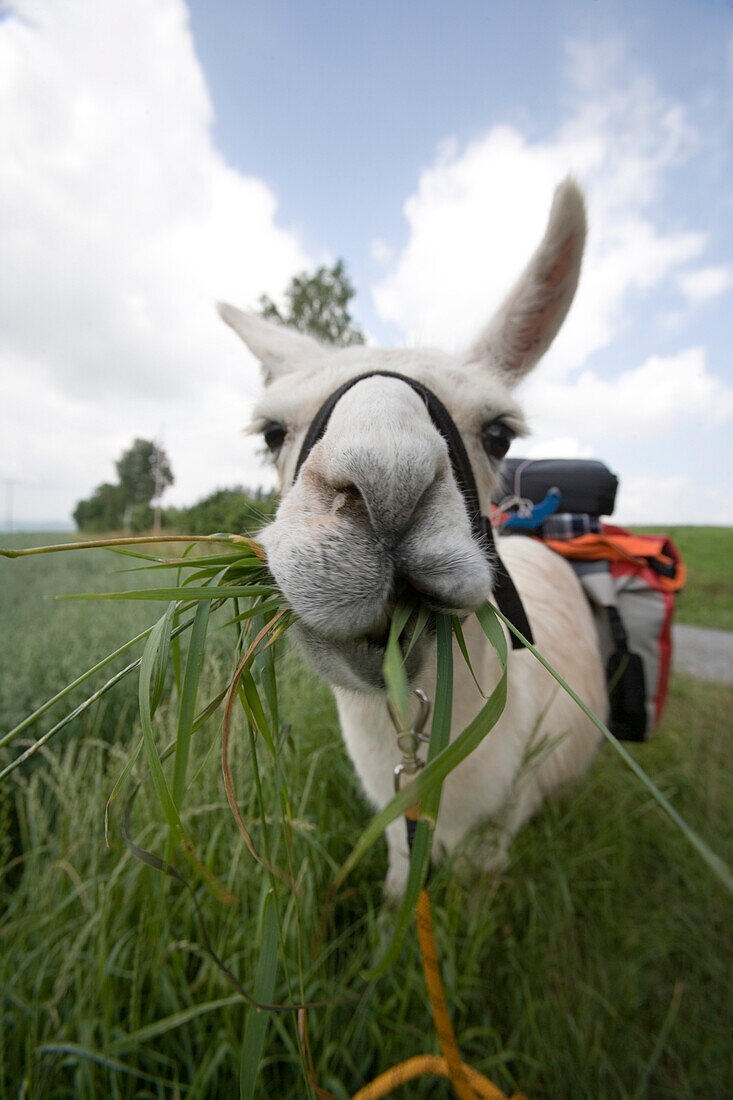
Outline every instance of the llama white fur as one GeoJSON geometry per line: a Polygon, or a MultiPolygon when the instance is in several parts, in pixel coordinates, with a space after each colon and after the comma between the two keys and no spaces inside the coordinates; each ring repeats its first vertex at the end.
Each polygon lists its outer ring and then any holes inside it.
{"type": "MultiPolygon", "coordinates": [[[[283,497],[275,519],[261,534],[273,574],[299,617],[298,638],[307,658],[332,683],[346,746],[369,798],[380,808],[391,798],[398,752],[380,676],[384,630],[396,583],[408,582],[439,606],[469,613],[491,594],[492,570],[473,538],[463,500],[453,476],[446,444],[432,423],[421,399],[403,381],[379,376],[360,381],[338,401],[325,432],[294,479],[295,465],[307,428],[323,401],[346,380],[371,370],[396,371],[428,385],[448,409],[464,439],[486,515],[499,462],[487,456],[480,434],[486,424],[500,421],[519,436],[526,428],[512,389],[548,348],[564,319],[576,289],[585,237],[583,196],[571,180],[557,188],[544,239],[506,301],[466,354],[455,358],[433,350],[335,349],[224,304],[219,311],[263,364],[268,382],[256,409],[252,431],[278,423],[287,433],[276,457],[283,497]]],[[[491,859],[503,858],[510,838],[539,806],[544,796],[585,771],[599,742],[594,728],[527,650],[510,650],[507,706],[497,726],[445,782],[435,841],[450,852],[473,826],[487,817],[499,825],[499,844],[491,859]],[[547,747],[527,762],[540,739],[547,747]]],[[[525,604],[538,648],[598,715],[605,716],[608,700],[593,620],[575,574],[563,559],[529,538],[500,539],[499,549],[525,604]]],[[[455,653],[453,737],[476,715],[483,702],[459,653],[455,653]]],[[[473,614],[463,625],[474,668],[485,691],[497,681],[498,663],[473,614]]],[[[386,889],[393,896],[403,891],[408,865],[403,823],[398,820],[387,831],[390,858],[386,889]]],[[[434,641],[424,637],[414,650],[408,670],[414,683],[434,698],[434,641]]]]}

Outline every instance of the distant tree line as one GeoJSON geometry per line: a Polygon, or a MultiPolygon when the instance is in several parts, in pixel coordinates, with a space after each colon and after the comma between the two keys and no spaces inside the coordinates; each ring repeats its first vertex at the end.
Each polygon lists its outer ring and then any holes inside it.
{"type": "Polygon", "coordinates": [[[258,488],[253,490],[242,486],[231,488],[218,489],[190,507],[162,509],[162,521],[164,528],[192,534],[210,534],[218,532],[237,533],[253,533],[274,515],[278,499],[274,491],[258,488]]]}
{"type": "MultiPolygon", "coordinates": [[[[277,506],[277,495],[272,491],[261,488],[251,489],[241,486],[216,490],[189,507],[160,508],[159,525],[167,531],[195,534],[209,534],[217,532],[240,533],[253,533],[273,516],[277,506]]],[[[91,533],[107,532],[123,529],[125,502],[119,485],[101,484],[87,501],[81,501],[73,513],[78,529],[91,533]]],[[[133,506],[129,514],[128,530],[139,533],[153,528],[154,512],[150,504],[138,503],[133,506]]]]}
{"type": "Polygon", "coordinates": [[[164,490],[175,482],[168,457],[154,441],[137,438],[115,463],[118,479],[117,483],[106,482],[99,485],[88,499],[79,501],[72,515],[78,528],[90,532],[110,531],[122,529],[137,532],[149,529],[154,525],[155,517],[152,502],[159,499],[164,490]]]}

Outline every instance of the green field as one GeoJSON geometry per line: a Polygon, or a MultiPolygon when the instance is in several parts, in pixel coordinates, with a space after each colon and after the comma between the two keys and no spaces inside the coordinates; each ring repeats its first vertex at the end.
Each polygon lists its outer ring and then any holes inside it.
{"type": "MultiPolygon", "coordinates": [[[[733,1095],[730,1037],[733,1024],[733,901],[614,753],[605,747],[582,786],[545,810],[515,841],[510,868],[498,877],[472,881],[460,856],[438,868],[431,886],[438,944],[451,1011],[464,1058],[505,1089],[536,1098],[722,1098],[733,1095]]],[[[135,860],[121,840],[122,806],[113,806],[110,851],[103,838],[104,805],[139,735],[135,683],[129,678],[0,786],[0,1097],[50,1098],[236,1097],[249,1067],[241,1065],[249,1012],[207,954],[191,896],[177,883],[135,860]]],[[[258,849],[269,839],[273,861],[283,863],[288,850],[278,807],[283,782],[293,805],[292,850],[297,892],[271,880],[252,861],[232,821],[220,781],[218,723],[206,725],[195,735],[183,816],[203,862],[237,899],[225,905],[199,879],[196,891],[212,947],[247,988],[257,981],[263,898],[274,889],[280,918],[280,957],[273,996],[276,1001],[326,1000],[334,1003],[307,1013],[317,1083],[341,1100],[396,1060],[437,1049],[412,936],[389,975],[370,984],[361,976],[388,939],[391,915],[380,903],[387,851],[379,844],[347,882],[317,941],[328,884],[370,816],[340,741],[329,691],[305,670],[293,652],[281,657],[283,730],[278,773],[258,751],[260,798],[244,723],[233,730],[232,763],[240,805],[258,849]]],[[[96,659],[153,620],[154,604],[51,603],[53,593],[140,587],[142,578],[113,555],[99,552],[0,562],[0,731],[7,728],[96,659]]],[[[658,736],[633,753],[693,827],[730,863],[733,846],[733,689],[676,678],[658,736]]],[[[306,1081],[293,1014],[271,1015],[255,1097],[299,1100],[315,1094],[306,1081]]],[[[677,540],[711,605],[727,601],[709,583],[731,534],[695,539],[692,529],[678,529],[677,540]]],[[[131,814],[131,835],[145,849],[165,855],[168,839],[151,783],[143,782],[131,814]]],[[[213,690],[230,671],[233,633],[217,635],[203,674],[213,690]]],[[[450,1097],[448,1083],[425,1079],[393,1094],[399,1099],[450,1097]]],[[[160,709],[163,740],[174,735],[173,708],[164,700],[160,709]]]]}
{"type": "Polygon", "coordinates": [[[669,535],[677,546],[687,566],[687,583],[679,598],[676,611],[676,620],[682,623],[720,629],[733,630],[733,527],[680,527],[647,527],[634,529],[642,533],[663,533],[669,535]]]}

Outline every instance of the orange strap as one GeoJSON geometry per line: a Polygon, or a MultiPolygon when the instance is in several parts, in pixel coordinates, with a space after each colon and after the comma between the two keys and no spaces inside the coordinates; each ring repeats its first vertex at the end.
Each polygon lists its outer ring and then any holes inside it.
{"type": "MultiPolygon", "coordinates": [[[[400,1063],[376,1078],[357,1093],[351,1100],[380,1100],[398,1087],[418,1077],[430,1074],[450,1078],[450,1073],[445,1059],[435,1055],[418,1055],[400,1063]]],[[[462,1063],[462,1068],[473,1090],[470,1094],[472,1100],[507,1100],[506,1096],[486,1078],[469,1066],[462,1063]]],[[[511,1100],[524,1100],[521,1094],[514,1094],[511,1100]]]]}
{"type": "MultiPolygon", "coordinates": [[[[526,1100],[523,1094],[515,1093],[510,1099],[487,1078],[462,1061],[446,1005],[434,936],[428,892],[424,887],[419,894],[415,916],[425,978],[435,1026],[443,1056],[427,1055],[414,1056],[390,1068],[358,1091],[350,1100],[378,1100],[407,1082],[423,1075],[432,1074],[449,1078],[459,1100],[526,1100]]],[[[406,813],[406,817],[416,821],[418,814],[418,806],[412,806],[406,813]]]]}
{"type": "MultiPolygon", "coordinates": [[[[353,1096],[351,1100],[379,1100],[406,1082],[427,1074],[439,1075],[450,1079],[459,1100],[508,1100],[507,1096],[487,1078],[462,1061],[448,1013],[444,995],[433,931],[428,893],[424,887],[420,893],[416,909],[416,923],[421,950],[424,972],[436,1030],[444,1057],[425,1055],[415,1056],[392,1067],[369,1083],[353,1096]]],[[[509,1100],[526,1100],[523,1094],[515,1093],[509,1100]]]]}
{"type": "Polygon", "coordinates": [[[618,534],[601,532],[581,535],[569,540],[542,539],[548,547],[561,555],[574,560],[595,561],[599,560],[618,561],[625,561],[637,566],[649,565],[647,559],[653,558],[676,568],[675,577],[669,577],[656,573],[656,580],[660,587],[671,592],[679,591],[684,585],[686,578],[686,569],[683,561],[676,561],[663,552],[668,539],[651,536],[639,536],[631,534],[618,534]]]}

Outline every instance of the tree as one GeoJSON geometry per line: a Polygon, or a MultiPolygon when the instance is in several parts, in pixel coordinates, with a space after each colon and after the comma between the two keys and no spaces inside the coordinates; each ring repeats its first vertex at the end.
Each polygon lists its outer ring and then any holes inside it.
{"type": "Polygon", "coordinates": [[[73,512],[73,517],[78,528],[90,531],[107,531],[120,529],[142,531],[154,524],[158,527],[157,517],[150,506],[174,480],[168,457],[163,450],[152,441],[137,438],[115,464],[119,478],[119,484],[103,483],[96,488],[89,499],[80,501],[73,512]]]}
{"type": "Polygon", "coordinates": [[[345,347],[364,343],[364,335],[353,323],[347,307],[355,292],[341,259],[331,268],[322,265],[311,277],[305,272],[293,278],[285,294],[287,308],[283,313],[267,295],[260,297],[260,312],[262,316],[273,319],[313,336],[321,341],[345,347]]]}
{"type": "Polygon", "coordinates": [[[241,486],[217,490],[188,508],[170,508],[164,510],[163,520],[166,527],[173,527],[190,534],[209,534],[216,531],[252,534],[274,515],[277,504],[275,493],[259,488],[254,491],[241,486]]]}
{"type": "Polygon", "coordinates": [[[167,455],[153,441],[137,438],[128,450],[124,452],[115,465],[127,505],[148,504],[161,495],[165,488],[173,484],[174,478],[167,455]]]}
{"type": "Polygon", "coordinates": [[[108,483],[101,483],[93,492],[89,499],[79,501],[73,513],[74,520],[78,528],[92,532],[100,532],[118,530],[122,527],[126,501],[121,486],[108,483]]]}

